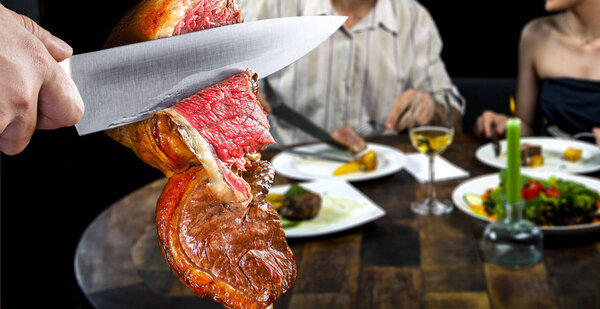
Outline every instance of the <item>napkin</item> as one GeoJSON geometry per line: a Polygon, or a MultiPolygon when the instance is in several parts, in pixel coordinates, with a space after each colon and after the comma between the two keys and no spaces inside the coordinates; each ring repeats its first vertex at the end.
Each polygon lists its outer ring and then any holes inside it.
{"type": "MultiPolygon", "coordinates": [[[[436,156],[434,162],[434,173],[435,181],[441,181],[469,177],[469,172],[457,166],[440,156],[436,156]]],[[[407,163],[406,163],[405,169],[421,183],[429,182],[429,161],[428,157],[420,153],[406,154],[407,163]]]]}

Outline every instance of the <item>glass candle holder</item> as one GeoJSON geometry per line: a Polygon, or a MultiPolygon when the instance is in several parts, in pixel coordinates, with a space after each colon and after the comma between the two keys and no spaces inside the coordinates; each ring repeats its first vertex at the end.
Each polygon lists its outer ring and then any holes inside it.
{"type": "Polygon", "coordinates": [[[504,202],[505,206],[505,214],[503,218],[491,223],[485,228],[482,241],[484,254],[489,260],[502,266],[510,268],[519,268],[524,267],[538,263],[541,259],[543,255],[543,233],[539,228],[529,221],[522,218],[523,200],[514,203],[504,202]]]}

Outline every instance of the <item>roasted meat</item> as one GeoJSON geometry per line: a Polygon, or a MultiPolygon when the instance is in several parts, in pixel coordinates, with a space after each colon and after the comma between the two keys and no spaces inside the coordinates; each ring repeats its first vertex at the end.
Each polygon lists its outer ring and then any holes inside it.
{"type": "Polygon", "coordinates": [[[196,166],[170,178],[159,199],[156,211],[158,235],[161,250],[170,267],[178,278],[199,296],[215,300],[230,308],[263,308],[269,305],[292,286],[296,276],[295,259],[286,242],[286,238],[277,213],[265,200],[275,172],[268,161],[256,161],[241,175],[250,184],[253,197],[251,201],[230,203],[219,202],[206,187],[211,180],[203,167],[196,166]]]}
{"type": "Polygon", "coordinates": [[[256,97],[256,75],[246,71],[211,87],[207,88],[146,120],[106,131],[109,136],[130,148],[143,160],[150,165],[158,168],[168,177],[185,170],[193,165],[202,164],[210,175],[212,180],[209,187],[222,201],[244,200],[250,197],[248,185],[230,169],[232,165],[238,170],[243,171],[246,163],[245,154],[250,154],[262,150],[274,141],[268,131],[269,125],[264,112],[256,97]]]}
{"type": "Polygon", "coordinates": [[[142,0],[125,15],[115,27],[105,43],[106,48],[162,38],[175,35],[243,22],[242,13],[236,0],[142,0]]]}
{"type": "Polygon", "coordinates": [[[364,139],[354,131],[350,126],[344,126],[339,129],[331,134],[331,138],[337,142],[347,147],[348,151],[356,154],[366,149],[366,143],[364,139]]]}
{"type": "MultiPolygon", "coordinates": [[[[169,179],[157,203],[156,217],[159,245],[164,257],[174,274],[197,295],[217,301],[227,308],[263,308],[269,306],[293,285],[297,272],[294,257],[286,241],[284,232],[276,212],[264,199],[272,183],[274,172],[269,162],[261,161],[259,152],[274,141],[269,133],[269,124],[265,113],[257,99],[257,76],[248,70],[193,95],[143,121],[109,130],[108,135],[129,148],[145,162],[161,170],[169,179]]],[[[107,47],[148,40],[240,22],[243,18],[235,0],[144,0],[132,9],[119,23],[106,42],[107,47]]]]}

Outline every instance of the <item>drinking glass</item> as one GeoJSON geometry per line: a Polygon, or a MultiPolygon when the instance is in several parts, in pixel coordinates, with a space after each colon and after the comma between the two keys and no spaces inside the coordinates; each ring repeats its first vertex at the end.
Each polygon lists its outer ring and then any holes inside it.
{"type": "Polygon", "coordinates": [[[427,111],[423,108],[427,100],[434,100],[433,93],[420,90],[414,92],[409,110],[409,135],[412,145],[420,152],[424,154],[428,157],[429,165],[429,176],[428,193],[425,200],[411,203],[411,210],[418,214],[432,214],[436,215],[445,214],[451,212],[453,208],[451,204],[442,202],[437,200],[435,190],[434,164],[436,156],[440,154],[451,144],[454,132],[453,123],[453,115],[452,108],[448,100],[434,103],[435,107],[434,111],[427,111]],[[428,113],[434,113],[431,117],[428,113]]]}

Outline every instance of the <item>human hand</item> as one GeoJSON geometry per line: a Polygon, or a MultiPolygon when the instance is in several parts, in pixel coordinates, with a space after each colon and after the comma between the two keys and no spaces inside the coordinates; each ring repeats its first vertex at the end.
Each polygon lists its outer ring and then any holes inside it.
{"type": "Polygon", "coordinates": [[[69,58],[72,54],[72,48],[63,41],[54,36],[27,17],[16,13],[6,8],[0,4],[0,151],[10,155],[18,154],[26,147],[35,129],[54,129],[74,125],[82,118],[84,108],[82,100],[74,83],[57,62],[69,58]]]}
{"type": "Polygon", "coordinates": [[[426,124],[432,121],[435,115],[435,109],[437,108],[437,104],[431,95],[427,92],[417,90],[413,89],[409,89],[396,98],[385,124],[387,129],[401,131],[407,128],[410,123],[410,114],[409,112],[412,100],[415,99],[416,109],[414,114],[416,123],[421,125],[426,124]]]}
{"type": "Polygon", "coordinates": [[[492,136],[493,128],[491,127],[495,126],[496,134],[501,135],[503,134],[505,130],[508,117],[505,115],[486,110],[479,116],[476,122],[474,130],[475,135],[480,138],[484,138],[490,139],[492,136]]]}
{"type": "Polygon", "coordinates": [[[600,147],[600,127],[594,127],[592,131],[594,135],[596,140],[596,144],[600,147]]]}

